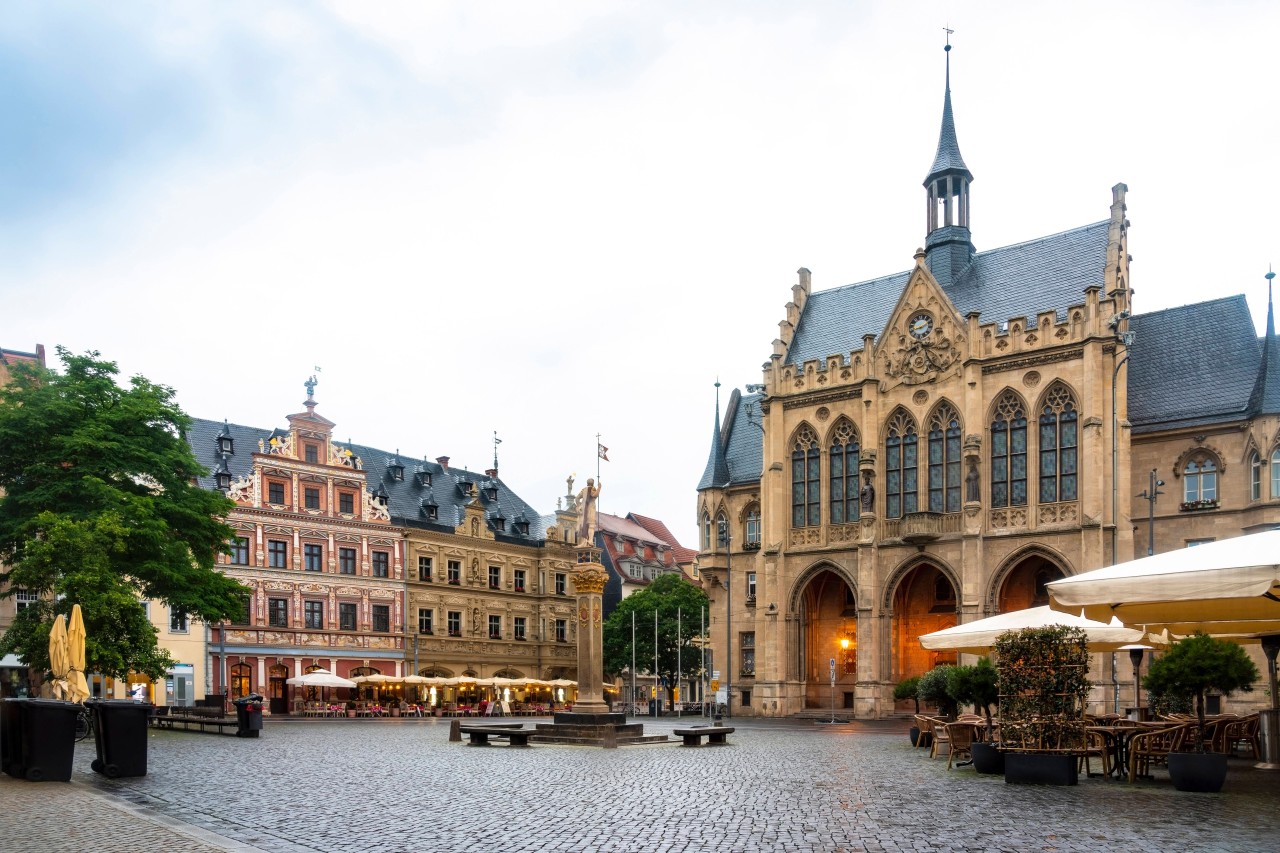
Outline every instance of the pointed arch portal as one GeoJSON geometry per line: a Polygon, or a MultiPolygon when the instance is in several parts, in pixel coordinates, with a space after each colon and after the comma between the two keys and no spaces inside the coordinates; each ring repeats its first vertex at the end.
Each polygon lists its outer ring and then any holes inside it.
{"type": "Polygon", "coordinates": [[[801,632],[801,659],[802,677],[805,683],[805,707],[829,707],[832,700],[829,665],[832,659],[836,660],[836,692],[852,694],[857,677],[857,610],[855,593],[845,578],[828,566],[813,573],[798,594],[801,632]]]}
{"type": "Polygon", "coordinates": [[[897,681],[922,674],[939,665],[956,663],[957,657],[954,652],[924,650],[918,639],[923,634],[955,626],[958,622],[957,611],[957,590],[948,575],[938,567],[928,563],[921,563],[904,575],[893,593],[892,641],[893,657],[893,680],[897,681]]]}

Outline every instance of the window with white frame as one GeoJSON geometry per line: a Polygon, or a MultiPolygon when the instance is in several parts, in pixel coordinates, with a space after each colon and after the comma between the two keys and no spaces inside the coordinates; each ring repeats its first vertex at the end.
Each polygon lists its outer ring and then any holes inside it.
{"type": "Polygon", "coordinates": [[[1188,504],[1205,505],[1216,505],[1218,497],[1217,485],[1218,469],[1214,459],[1204,453],[1189,460],[1183,469],[1184,489],[1184,509],[1188,504]]]}
{"type": "Polygon", "coordinates": [[[757,592],[756,572],[747,572],[747,594],[748,600],[755,600],[757,592]]]}
{"type": "Polygon", "coordinates": [[[178,609],[170,608],[170,633],[185,633],[189,632],[189,624],[188,615],[184,612],[178,609]]]}
{"type": "Polygon", "coordinates": [[[35,605],[39,598],[37,593],[24,590],[16,590],[14,597],[16,608],[19,612],[27,608],[35,605]]]}

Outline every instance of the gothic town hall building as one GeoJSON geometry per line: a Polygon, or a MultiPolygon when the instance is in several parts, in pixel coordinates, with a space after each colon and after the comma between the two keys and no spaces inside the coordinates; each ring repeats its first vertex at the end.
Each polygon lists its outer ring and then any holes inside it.
{"type": "MultiPolygon", "coordinates": [[[[948,79],[937,153],[923,184],[927,197],[926,242],[907,271],[827,290],[813,290],[810,271],[801,268],[760,384],[729,396],[722,421],[718,402],[710,456],[698,487],[700,568],[712,602],[711,646],[733,713],[780,717],[830,705],[830,659],[836,659],[836,702],[857,718],[893,714],[892,685],[955,658],[920,648],[919,635],[1005,611],[1047,603],[1046,582],[1146,554],[1149,536],[1156,553],[1280,525],[1280,354],[1270,313],[1261,339],[1242,295],[1139,315],[1131,301],[1125,184],[1113,186],[1107,219],[1029,242],[978,252],[969,208],[972,176],[957,144],[948,79]],[[1146,499],[1155,480],[1164,480],[1156,501],[1146,499]]],[[[1107,655],[1095,664],[1095,703],[1133,705],[1128,656],[1114,682],[1107,655]]]]}

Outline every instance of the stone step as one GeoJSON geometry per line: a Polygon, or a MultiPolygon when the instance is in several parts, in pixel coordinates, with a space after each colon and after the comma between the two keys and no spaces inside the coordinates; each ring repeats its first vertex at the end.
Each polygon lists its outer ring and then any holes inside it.
{"type": "Polygon", "coordinates": [[[538,734],[562,734],[570,736],[601,738],[608,731],[614,731],[619,737],[641,735],[643,731],[643,724],[613,724],[597,725],[553,723],[538,723],[535,727],[538,734]]]}

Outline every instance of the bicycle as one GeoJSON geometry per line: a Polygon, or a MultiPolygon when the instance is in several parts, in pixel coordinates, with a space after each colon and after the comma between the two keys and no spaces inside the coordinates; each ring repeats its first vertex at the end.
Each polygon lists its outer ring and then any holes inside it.
{"type": "Polygon", "coordinates": [[[81,742],[93,732],[93,721],[92,716],[88,708],[82,706],[76,715],[75,730],[75,742],[81,742]]]}

